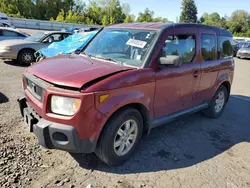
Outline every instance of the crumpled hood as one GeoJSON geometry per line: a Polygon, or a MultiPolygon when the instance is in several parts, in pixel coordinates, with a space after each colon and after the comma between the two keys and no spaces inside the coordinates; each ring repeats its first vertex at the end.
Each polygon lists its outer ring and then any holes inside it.
{"type": "Polygon", "coordinates": [[[62,86],[66,86],[70,87],[81,88],[85,84],[93,80],[107,75],[126,70],[132,69],[132,68],[119,65],[103,61],[104,60],[91,59],[91,58],[79,55],[61,55],[53,58],[46,59],[30,67],[29,67],[27,71],[44,80],[51,83],[62,86]]]}

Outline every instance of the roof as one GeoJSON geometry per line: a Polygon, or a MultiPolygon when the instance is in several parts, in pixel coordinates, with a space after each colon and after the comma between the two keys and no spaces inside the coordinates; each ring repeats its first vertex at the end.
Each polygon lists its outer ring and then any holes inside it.
{"type": "Polygon", "coordinates": [[[158,22],[159,23],[150,22],[146,22],[148,23],[141,22],[143,23],[125,23],[110,25],[106,27],[111,28],[136,28],[140,29],[138,28],[148,29],[152,29],[156,30],[161,29],[161,28],[171,24],[164,23],[158,22]]]}
{"type": "Polygon", "coordinates": [[[53,34],[62,33],[63,34],[67,34],[65,33],[69,34],[72,34],[72,32],[66,31],[44,31],[44,33],[53,34]]]}
{"type": "Polygon", "coordinates": [[[109,28],[130,28],[145,29],[162,30],[173,27],[175,28],[182,27],[192,27],[208,29],[213,30],[219,35],[228,36],[232,37],[232,33],[222,28],[220,28],[212,26],[195,23],[167,23],[157,22],[158,23],[153,22],[143,23],[145,22],[141,23],[128,23],[116,24],[108,26],[106,27],[109,28]]]}
{"type": "Polygon", "coordinates": [[[16,29],[11,27],[0,27],[0,30],[6,30],[20,32],[16,29]]]}

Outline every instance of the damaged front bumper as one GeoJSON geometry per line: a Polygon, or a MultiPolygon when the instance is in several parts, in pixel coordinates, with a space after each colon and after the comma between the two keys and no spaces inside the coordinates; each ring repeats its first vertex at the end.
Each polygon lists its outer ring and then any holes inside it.
{"type": "Polygon", "coordinates": [[[45,120],[41,117],[27,104],[26,98],[27,97],[23,96],[18,99],[21,114],[24,118],[24,122],[28,125],[30,132],[34,132],[38,140],[39,144],[49,149],[58,149],[74,153],[91,153],[95,151],[97,140],[95,139],[81,139],[79,138],[76,130],[73,126],[61,124],[45,120]]]}

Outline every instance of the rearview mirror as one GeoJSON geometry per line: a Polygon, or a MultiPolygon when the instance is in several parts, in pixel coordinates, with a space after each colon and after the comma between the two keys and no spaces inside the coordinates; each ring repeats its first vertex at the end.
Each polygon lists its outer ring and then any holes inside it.
{"type": "Polygon", "coordinates": [[[174,55],[169,55],[165,57],[160,57],[159,59],[159,63],[162,65],[172,65],[179,66],[181,65],[181,61],[180,56],[174,55]]]}

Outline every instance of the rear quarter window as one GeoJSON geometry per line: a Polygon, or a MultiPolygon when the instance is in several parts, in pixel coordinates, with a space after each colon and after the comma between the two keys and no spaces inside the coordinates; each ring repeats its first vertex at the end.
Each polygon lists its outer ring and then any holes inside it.
{"type": "Polygon", "coordinates": [[[3,30],[2,32],[2,36],[12,37],[16,37],[19,36],[18,33],[11,31],[3,30]]]}
{"type": "Polygon", "coordinates": [[[209,61],[216,60],[217,58],[216,48],[215,35],[207,34],[202,34],[201,37],[201,50],[203,58],[205,61],[209,61]]]}
{"type": "Polygon", "coordinates": [[[218,43],[218,48],[219,58],[221,59],[228,58],[233,56],[233,50],[232,41],[232,37],[222,36],[217,37],[219,38],[218,43]]]}

